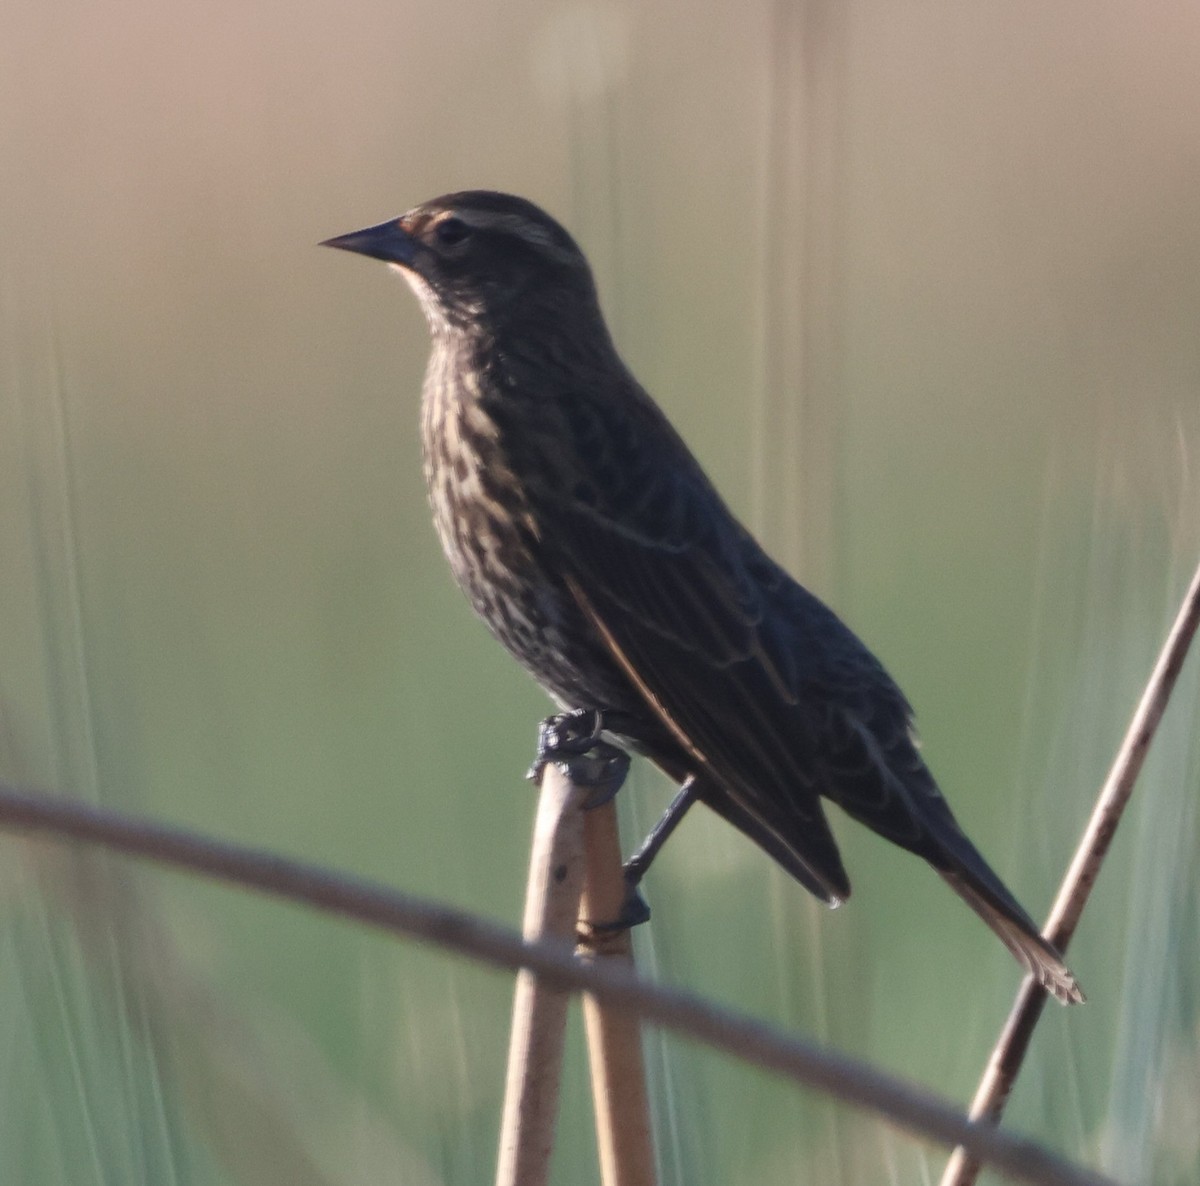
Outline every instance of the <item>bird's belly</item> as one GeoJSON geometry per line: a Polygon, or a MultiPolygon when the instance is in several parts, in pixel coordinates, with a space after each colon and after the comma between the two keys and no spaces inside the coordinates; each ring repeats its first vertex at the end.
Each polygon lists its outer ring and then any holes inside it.
{"type": "Polygon", "coordinates": [[[435,526],[455,579],[492,633],[563,708],[608,708],[634,712],[645,711],[643,703],[570,594],[552,558],[553,548],[544,540],[496,422],[483,405],[476,383],[465,383],[452,355],[434,350],[427,375],[423,413],[423,448],[426,483],[435,526]]]}
{"type": "Polygon", "coordinates": [[[485,495],[478,498],[463,497],[461,489],[448,498],[434,500],[434,522],[455,580],[492,633],[563,708],[604,708],[635,712],[644,709],[641,701],[570,594],[559,573],[549,564],[523,507],[503,507],[485,495]]]}

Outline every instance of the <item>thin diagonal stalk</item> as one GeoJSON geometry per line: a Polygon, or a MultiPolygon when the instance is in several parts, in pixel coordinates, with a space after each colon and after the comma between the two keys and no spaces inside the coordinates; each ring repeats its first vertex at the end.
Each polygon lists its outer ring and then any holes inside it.
{"type": "Polygon", "coordinates": [[[531,970],[559,988],[591,993],[613,1006],[631,1011],[648,1021],[762,1067],[863,1110],[874,1112],[894,1125],[941,1144],[962,1144],[975,1156],[1013,1178],[1040,1186],[1116,1186],[1112,1179],[1070,1163],[1032,1141],[971,1121],[953,1106],[929,1092],[848,1057],[824,1049],[764,1023],[715,1006],[691,993],[649,985],[625,968],[581,966],[569,944],[527,942],[515,931],[480,919],[461,910],[403,894],[376,883],[336,873],[265,850],[254,849],[63,798],[19,792],[0,783],[0,826],[80,840],[259,891],[425,942],[502,968],[531,970]]]}
{"type": "MultiPolygon", "coordinates": [[[[1200,571],[1198,567],[1145,688],[1044,928],[1045,937],[1064,952],[1073,935],[1167,705],[1200,622],[1200,571]]],[[[1001,1117],[1047,998],[1045,990],[1031,976],[1023,983],[972,1102],[970,1115],[976,1122],[996,1124],[1001,1117]]],[[[961,1147],[953,1151],[939,1186],[973,1186],[981,1167],[978,1159],[961,1147]]]]}

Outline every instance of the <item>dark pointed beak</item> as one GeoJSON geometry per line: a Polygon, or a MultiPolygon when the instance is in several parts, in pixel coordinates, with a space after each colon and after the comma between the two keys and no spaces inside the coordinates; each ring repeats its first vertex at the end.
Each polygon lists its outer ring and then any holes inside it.
{"type": "Polygon", "coordinates": [[[418,246],[418,242],[402,228],[399,218],[378,225],[325,240],[320,245],[342,249],[400,265],[410,266],[414,263],[418,246]]]}

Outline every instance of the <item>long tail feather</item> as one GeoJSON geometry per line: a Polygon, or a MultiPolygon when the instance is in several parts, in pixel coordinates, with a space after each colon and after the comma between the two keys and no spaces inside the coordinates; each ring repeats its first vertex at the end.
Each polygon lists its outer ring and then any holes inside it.
{"type": "Polygon", "coordinates": [[[1079,1003],[1085,999],[1083,992],[1057,950],[1037,932],[1029,921],[1015,914],[1008,903],[990,893],[981,885],[952,870],[938,869],[948,883],[987,924],[1022,965],[1037,978],[1040,984],[1064,1004],[1079,1003]]]}

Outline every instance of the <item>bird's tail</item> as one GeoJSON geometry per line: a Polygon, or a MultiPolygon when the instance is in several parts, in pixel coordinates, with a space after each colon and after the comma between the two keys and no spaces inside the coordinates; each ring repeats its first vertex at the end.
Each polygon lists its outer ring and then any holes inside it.
{"type": "Polygon", "coordinates": [[[1056,948],[1040,935],[1031,920],[1007,895],[994,892],[979,879],[953,869],[939,868],[941,875],[994,932],[1021,964],[1033,975],[1044,988],[1064,1004],[1079,1003],[1085,999],[1081,988],[1056,948]]]}

